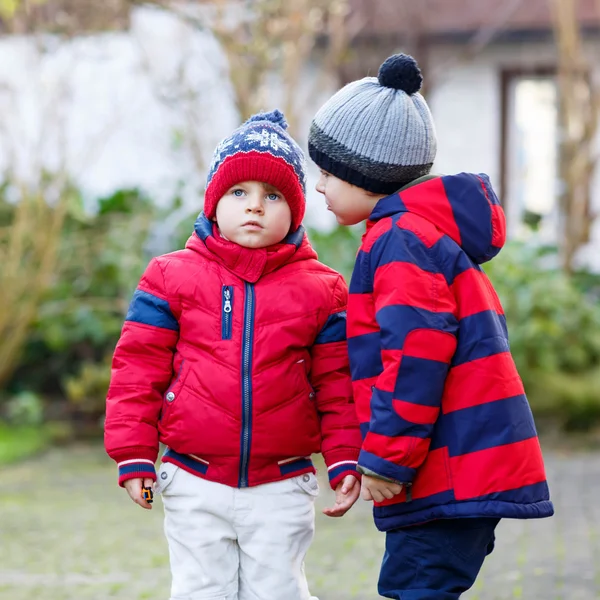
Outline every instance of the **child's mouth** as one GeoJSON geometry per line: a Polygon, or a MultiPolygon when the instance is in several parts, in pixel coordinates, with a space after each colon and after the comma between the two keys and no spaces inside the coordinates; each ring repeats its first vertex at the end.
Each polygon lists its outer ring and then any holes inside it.
{"type": "Polygon", "coordinates": [[[264,228],[257,222],[255,221],[250,221],[243,224],[242,227],[246,229],[253,230],[260,230],[264,228]]]}

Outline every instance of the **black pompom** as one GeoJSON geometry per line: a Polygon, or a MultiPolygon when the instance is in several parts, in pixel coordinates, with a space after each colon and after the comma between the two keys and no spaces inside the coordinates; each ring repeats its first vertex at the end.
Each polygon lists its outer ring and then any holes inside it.
{"type": "Polygon", "coordinates": [[[417,63],[413,57],[405,54],[396,54],[386,59],[379,69],[378,78],[380,84],[385,87],[401,90],[411,95],[417,92],[421,89],[423,78],[421,72],[417,63]]]}
{"type": "Polygon", "coordinates": [[[287,129],[288,124],[283,113],[276,109],[270,112],[261,112],[254,115],[249,118],[244,124],[248,124],[253,122],[268,121],[272,122],[276,124],[283,129],[287,129]]]}

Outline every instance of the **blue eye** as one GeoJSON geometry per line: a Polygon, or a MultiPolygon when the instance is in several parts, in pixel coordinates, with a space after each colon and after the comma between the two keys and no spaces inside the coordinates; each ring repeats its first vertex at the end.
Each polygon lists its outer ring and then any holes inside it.
{"type": "Polygon", "coordinates": [[[272,193],[267,195],[267,199],[271,201],[276,201],[280,199],[280,197],[278,194],[272,193]]]}
{"type": "Polygon", "coordinates": [[[240,189],[236,189],[231,193],[236,197],[241,197],[245,194],[244,190],[240,189]]]}

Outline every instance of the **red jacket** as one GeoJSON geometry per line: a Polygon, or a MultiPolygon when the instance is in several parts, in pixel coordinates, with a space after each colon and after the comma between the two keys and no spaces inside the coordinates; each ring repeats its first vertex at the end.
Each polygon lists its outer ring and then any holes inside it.
{"type": "Polygon", "coordinates": [[[357,410],[365,437],[358,468],[405,484],[405,490],[393,499],[376,505],[374,513],[377,526],[384,531],[441,518],[470,517],[533,518],[553,515],[538,437],[525,392],[509,348],[506,322],[500,301],[480,265],[498,254],[505,241],[505,217],[486,175],[462,174],[454,176],[431,177],[380,200],[370,216],[351,281],[348,311],[348,341],[357,410]]]}
{"type": "Polygon", "coordinates": [[[329,470],[330,482],[333,488],[349,473],[355,474],[361,438],[352,398],[346,343],[346,319],[347,287],[339,274],[319,262],[302,228],[271,249],[250,250],[215,236],[213,224],[201,215],[185,249],[151,260],[134,295],[115,353],[107,404],[105,443],[108,454],[119,464],[119,483],[134,477],[155,477],[154,466],[160,441],[168,447],[162,459],[206,479],[237,487],[253,486],[315,471],[309,455],[322,451],[329,470]]]}

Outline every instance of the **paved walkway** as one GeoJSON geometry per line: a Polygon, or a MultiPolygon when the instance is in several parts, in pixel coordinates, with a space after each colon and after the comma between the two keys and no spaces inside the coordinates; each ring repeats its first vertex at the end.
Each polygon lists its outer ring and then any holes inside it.
{"type": "MultiPolygon", "coordinates": [[[[99,447],[54,451],[38,459],[2,470],[0,493],[0,600],[106,600],[165,600],[168,596],[169,575],[166,548],[162,535],[162,517],[160,503],[149,513],[130,503],[123,491],[117,488],[114,468],[99,447]]],[[[463,597],[467,600],[600,600],[600,454],[562,454],[547,452],[546,459],[557,515],[552,519],[525,522],[503,521],[499,527],[497,549],[486,563],[482,576],[474,589],[463,597]]],[[[375,586],[383,541],[372,525],[368,504],[360,503],[342,519],[330,519],[320,514],[317,525],[318,533],[307,563],[307,570],[313,593],[323,600],[376,600],[375,586]]],[[[331,500],[331,494],[322,491],[319,506],[331,500]]]]}

